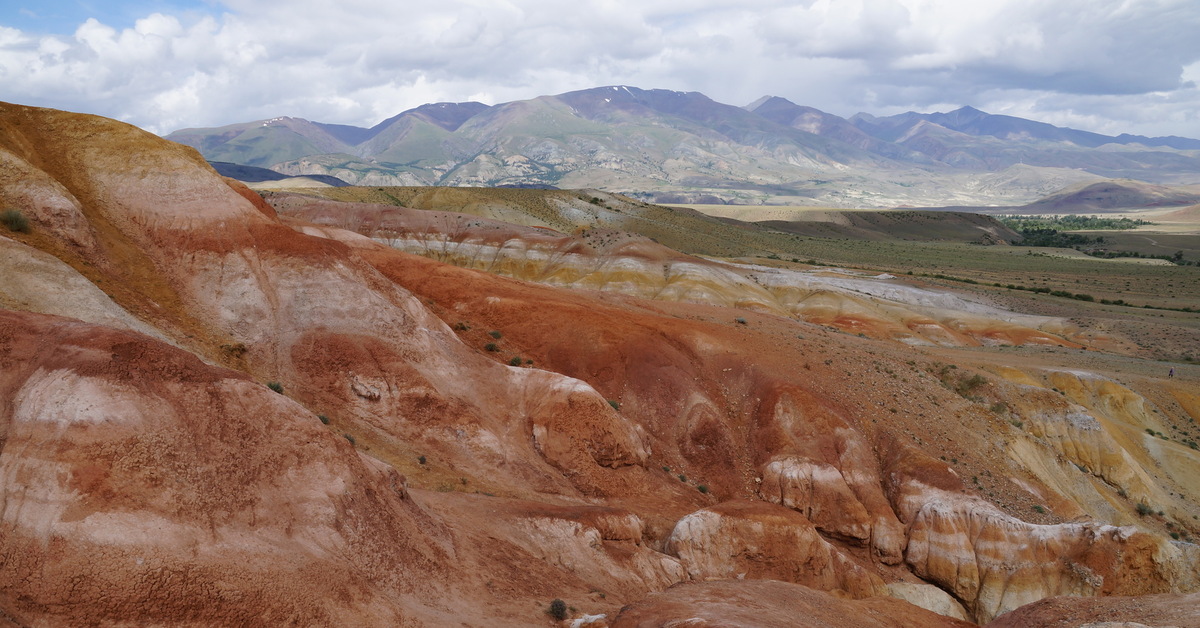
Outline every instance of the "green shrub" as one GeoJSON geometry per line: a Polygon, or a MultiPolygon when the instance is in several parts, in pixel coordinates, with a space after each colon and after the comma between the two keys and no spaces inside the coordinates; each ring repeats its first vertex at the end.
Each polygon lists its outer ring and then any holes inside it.
{"type": "Polygon", "coordinates": [[[704,494],[708,494],[708,487],[705,485],[698,485],[697,488],[698,491],[704,494]]]}
{"type": "Polygon", "coordinates": [[[490,352],[499,352],[499,346],[495,343],[487,343],[484,348],[490,352]]]}
{"type": "Polygon", "coordinates": [[[978,388],[987,383],[985,378],[977,374],[961,379],[955,387],[955,391],[961,396],[965,397],[978,388]]]}
{"type": "Polygon", "coordinates": [[[497,330],[493,330],[489,332],[489,335],[495,339],[501,339],[502,337],[502,333],[497,330]]]}
{"type": "Polygon", "coordinates": [[[1139,515],[1144,517],[1145,516],[1153,513],[1153,508],[1145,503],[1139,502],[1136,507],[1136,510],[1139,515]]]}
{"type": "Polygon", "coordinates": [[[356,445],[356,439],[351,435],[347,433],[342,434],[352,445],[356,445]]]}
{"type": "Polygon", "coordinates": [[[0,213],[0,223],[4,224],[10,231],[22,233],[27,233],[30,231],[29,222],[21,211],[14,209],[7,209],[0,213]]]}
{"type": "Polygon", "coordinates": [[[1040,514],[1044,514],[1045,513],[1045,509],[1043,506],[1039,505],[1034,505],[1032,508],[1034,511],[1040,514]]]}
{"type": "Polygon", "coordinates": [[[520,356],[515,356],[510,359],[509,364],[512,366],[519,366],[524,362],[520,356]]]}
{"type": "Polygon", "coordinates": [[[425,465],[427,461],[426,456],[422,455],[421,454],[418,458],[418,460],[419,464],[424,465],[425,465]]]}
{"type": "Polygon", "coordinates": [[[220,347],[223,352],[228,355],[235,358],[239,358],[243,356],[247,353],[248,349],[245,344],[238,342],[240,343],[222,344],[220,347]]]}
{"type": "Polygon", "coordinates": [[[321,414],[318,414],[318,418],[323,424],[327,425],[330,423],[330,419],[325,415],[321,414]]]}
{"type": "Polygon", "coordinates": [[[687,478],[685,474],[680,474],[679,473],[678,478],[681,482],[687,482],[687,478]]]}
{"type": "Polygon", "coordinates": [[[608,401],[607,399],[608,404],[615,410],[619,411],[620,407],[620,405],[617,401],[609,399],[608,401]]]}
{"type": "Polygon", "coordinates": [[[276,381],[271,382],[267,383],[267,387],[277,393],[283,394],[283,388],[281,383],[276,381]]]}
{"type": "Polygon", "coordinates": [[[564,621],[567,617],[567,604],[562,600],[556,598],[551,602],[547,611],[546,611],[549,616],[556,621],[564,621]]]}

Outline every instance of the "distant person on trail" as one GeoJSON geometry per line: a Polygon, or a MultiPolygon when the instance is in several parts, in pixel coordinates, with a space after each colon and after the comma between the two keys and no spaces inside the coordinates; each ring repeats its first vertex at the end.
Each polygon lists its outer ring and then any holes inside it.
{"type": "Polygon", "coordinates": [[[1174,374],[1174,369],[1173,367],[1169,369],[1169,373],[1168,376],[1169,378],[1173,378],[1174,374]]]}

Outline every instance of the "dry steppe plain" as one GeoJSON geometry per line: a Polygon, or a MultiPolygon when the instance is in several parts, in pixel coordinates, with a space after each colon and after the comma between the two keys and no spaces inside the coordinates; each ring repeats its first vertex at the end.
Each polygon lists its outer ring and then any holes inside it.
{"type": "Polygon", "coordinates": [[[1103,615],[1109,599],[1133,599],[1143,618],[1196,626],[1200,522],[1200,366],[1183,359],[1197,332],[1195,268],[1104,264],[968,243],[967,233],[997,235],[993,225],[962,220],[945,241],[820,237],[643,203],[604,192],[419,188],[321,188],[261,194],[216,174],[196,152],[114,121],[5,104],[0,107],[0,200],[29,218],[29,231],[0,231],[0,509],[0,617],[15,625],[157,625],[664,626],[959,626],[1000,621],[1012,610],[1044,622],[1103,615]],[[1120,296],[1137,307],[1107,305],[1004,287],[1016,284],[1120,296]]]}

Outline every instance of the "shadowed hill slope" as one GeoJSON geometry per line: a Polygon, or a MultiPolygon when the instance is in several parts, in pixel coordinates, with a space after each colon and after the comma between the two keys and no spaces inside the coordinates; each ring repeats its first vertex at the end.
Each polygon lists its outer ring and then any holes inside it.
{"type": "Polygon", "coordinates": [[[1085,213],[1135,209],[1158,208],[1193,205],[1200,201],[1200,193],[1192,189],[1173,188],[1127,180],[1111,180],[1073,186],[1020,208],[1019,212],[1038,213],[1085,213]]]}

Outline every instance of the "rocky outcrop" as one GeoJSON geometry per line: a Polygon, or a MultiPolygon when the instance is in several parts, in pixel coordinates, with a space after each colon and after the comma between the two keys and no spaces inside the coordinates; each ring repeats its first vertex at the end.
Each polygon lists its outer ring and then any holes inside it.
{"type": "Polygon", "coordinates": [[[887,584],[888,595],[938,614],[970,622],[970,616],[960,602],[940,588],[933,585],[922,583],[896,582],[887,584]]]}
{"type": "Polygon", "coordinates": [[[1132,527],[1122,528],[1094,523],[1046,525],[1031,524],[1006,515],[980,499],[951,490],[955,481],[937,477],[936,465],[916,466],[911,450],[907,462],[899,459],[907,454],[895,453],[889,474],[889,492],[901,520],[907,524],[908,542],[905,559],[916,575],[940,586],[962,601],[976,621],[984,623],[1001,614],[1036,600],[1056,595],[1094,596],[1158,593],[1196,586],[1195,574],[1180,573],[1177,566],[1188,560],[1183,550],[1132,527]]]}
{"type": "Polygon", "coordinates": [[[1098,373],[1081,370],[1050,370],[1027,373],[1008,371],[1004,374],[1014,382],[1012,388],[1000,390],[1007,406],[1020,417],[1015,420],[1033,440],[1010,443],[1013,457],[1024,459],[1048,485],[1063,484],[1062,492],[1073,492],[1063,476],[1071,476],[1076,469],[1086,477],[1098,479],[1090,497],[1081,494],[1077,500],[1092,517],[1124,523],[1136,523],[1147,509],[1168,513],[1173,525],[1192,527],[1194,509],[1182,495],[1200,476],[1200,459],[1186,451],[1191,441],[1185,423],[1191,423],[1191,416],[1170,419],[1136,390],[1098,373]],[[1050,448],[1065,464],[1065,472],[1035,462],[1046,457],[1033,452],[1037,446],[1050,448]]]}
{"type": "Polygon", "coordinates": [[[758,432],[766,449],[777,453],[763,468],[759,493],[766,500],[795,509],[824,532],[833,536],[871,547],[878,558],[886,564],[900,563],[905,544],[904,529],[888,502],[877,467],[867,461],[875,459],[872,447],[833,410],[798,389],[781,389],[765,398],[760,411],[768,414],[758,432]]]}
{"type": "Polygon", "coordinates": [[[839,591],[856,598],[861,598],[884,594],[886,590],[882,580],[823,539],[810,521],[791,510],[758,502],[727,502],[687,515],[678,522],[667,540],[666,552],[678,557],[692,580],[735,579],[766,579],[793,582],[824,591],[839,591]]]}

